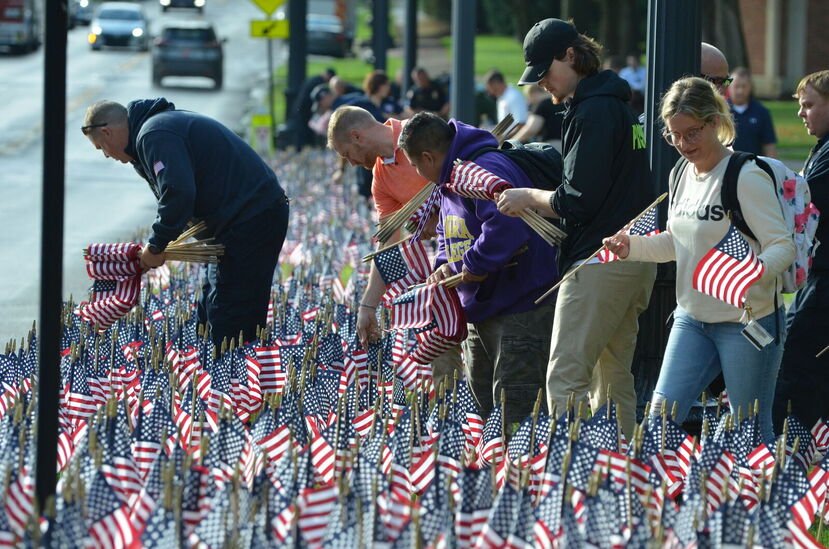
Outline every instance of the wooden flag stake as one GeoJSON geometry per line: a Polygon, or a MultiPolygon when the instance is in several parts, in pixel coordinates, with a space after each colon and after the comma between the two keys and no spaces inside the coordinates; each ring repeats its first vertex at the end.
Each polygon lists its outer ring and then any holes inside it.
{"type": "MultiPolygon", "coordinates": [[[[539,305],[545,299],[554,292],[566,281],[587,264],[606,248],[603,245],[579,265],[565,274],[554,286],[534,302],[539,305]]],[[[661,195],[642,212],[611,237],[615,236],[628,230],[640,219],[650,211],[650,209],[657,205],[668,196],[667,191],[661,195]]]]}

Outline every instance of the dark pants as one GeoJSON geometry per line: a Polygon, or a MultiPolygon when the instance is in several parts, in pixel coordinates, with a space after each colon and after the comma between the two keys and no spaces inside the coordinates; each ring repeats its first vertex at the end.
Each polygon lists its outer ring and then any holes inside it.
{"type": "Polygon", "coordinates": [[[551,337],[551,331],[555,309],[555,299],[550,298],[535,309],[526,312],[497,316],[480,322],[467,324],[469,335],[463,346],[465,355],[466,368],[471,390],[482,415],[488,416],[494,405],[500,405],[501,390],[505,393],[505,423],[518,423],[531,414],[540,389],[544,390],[546,369],[551,337]]]}
{"type": "Polygon", "coordinates": [[[811,428],[819,418],[829,416],[829,351],[819,358],[814,357],[829,344],[829,273],[818,274],[813,272],[804,287],[799,290],[787,314],[788,334],[777,384],[773,413],[775,431],[780,432],[787,413],[787,402],[791,401],[792,411],[807,428],[811,428]]]}
{"type": "Polygon", "coordinates": [[[209,265],[202,289],[203,293],[198,309],[198,322],[210,325],[213,342],[219,347],[223,339],[238,338],[242,331],[245,340],[252,340],[256,335],[256,328],[265,326],[268,306],[274,272],[287,231],[289,207],[286,199],[281,201],[253,218],[229,227],[216,237],[217,241],[225,246],[225,252],[218,265],[209,265]]]}

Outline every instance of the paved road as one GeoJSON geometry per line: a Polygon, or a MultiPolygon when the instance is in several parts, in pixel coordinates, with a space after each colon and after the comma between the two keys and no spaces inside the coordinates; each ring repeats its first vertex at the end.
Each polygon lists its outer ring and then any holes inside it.
{"type": "MultiPolygon", "coordinates": [[[[167,78],[162,89],[152,87],[150,76],[151,54],[130,51],[110,50],[92,52],[86,42],[87,27],[78,27],[69,32],[68,46],[66,144],[66,188],[63,284],[64,295],[84,296],[89,285],[83,266],[81,250],[87,244],[98,241],[112,242],[123,241],[140,228],[151,225],[155,212],[154,199],[146,184],[127,166],[105,158],[78,132],[86,106],[99,99],[111,99],[124,103],[136,98],[164,96],[179,107],[211,116],[238,130],[251,86],[266,75],[266,43],[248,37],[248,20],[263,17],[252,3],[241,0],[211,0],[203,17],[214,22],[220,36],[226,37],[224,90],[212,91],[212,81],[198,78],[167,78]]],[[[0,231],[0,343],[23,336],[39,313],[42,130],[43,48],[37,52],[20,56],[0,55],[0,231]]],[[[162,14],[154,1],[143,2],[151,17],[154,30],[167,19],[200,17],[187,11],[162,14]]]]}

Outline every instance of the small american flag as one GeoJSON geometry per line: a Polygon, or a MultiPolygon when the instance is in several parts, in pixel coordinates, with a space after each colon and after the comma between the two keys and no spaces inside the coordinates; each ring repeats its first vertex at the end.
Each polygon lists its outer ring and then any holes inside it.
{"type": "Polygon", "coordinates": [[[487,200],[494,200],[496,194],[507,188],[512,188],[511,184],[498,176],[471,161],[465,161],[454,164],[449,182],[444,186],[449,190],[459,195],[467,198],[487,200]]]}
{"type": "Polygon", "coordinates": [[[386,285],[390,286],[394,294],[402,293],[410,285],[423,281],[431,272],[430,262],[423,242],[418,240],[410,240],[400,245],[380,252],[375,255],[374,260],[377,269],[386,285]]]}
{"type": "Polygon", "coordinates": [[[743,237],[732,224],[723,239],[702,258],[696,267],[693,277],[692,288],[737,307],[742,308],[747,290],[751,285],[762,277],[765,268],[762,262],[753,251],[743,237]]]}
{"type": "MultiPolygon", "coordinates": [[[[623,233],[638,236],[651,236],[659,233],[657,214],[657,208],[653,207],[635,223],[628,229],[623,233]]],[[[601,263],[607,263],[619,259],[617,255],[604,247],[597,257],[601,263]]]]}
{"type": "Polygon", "coordinates": [[[141,270],[138,258],[141,246],[133,242],[123,244],[91,244],[85,254],[87,273],[94,280],[91,301],[82,303],[79,309],[80,317],[88,322],[97,324],[100,330],[104,330],[129,312],[138,302],[140,291],[141,270]]]}

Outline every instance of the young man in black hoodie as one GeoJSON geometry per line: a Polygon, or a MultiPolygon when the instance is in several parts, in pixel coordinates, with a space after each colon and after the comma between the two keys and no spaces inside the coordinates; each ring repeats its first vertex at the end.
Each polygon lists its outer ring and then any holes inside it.
{"type": "Polygon", "coordinates": [[[242,331],[246,338],[253,339],[257,325],[264,328],[273,275],[286,233],[288,220],[288,200],[272,169],[237,135],[215,120],[192,112],[176,110],[173,104],[162,98],[131,101],[126,107],[113,101],[98,101],[87,109],[82,130],[92,144],[108,158],[131,164],[139,175],[147,181],[158,201],[157,215],[149,241],[140,254],[141,267],[146,270],[161,266],[165,260],[164,251],[168,244],[180,235],[190,220],[203,220],[207,225],[209,234],[226,247],[219,265],[209,265],[198,310],[198,322],[210,326],[213,340],[219,346],[224,338],[236,338],[242,331]]]}
{"type": "MultiPolygon", "coordinates": [[[[654,190],[648,163],[643,129],[628,104],[631,94],[629,85],[611,70],[599,71],[601,46],[592,39],[577,32],[572,24],[556,19],[546,19],[534,25],[525,37],[524,52],[527,67],[518,85],[538,84],[552,94],[554,102],[565,104],[562,134],[563,184],[554,192],[537,189],[510,189],[499,195],[499,211],[514,216],[528,208],[536,209],[543,215],[561,219],[568,236],[559,249],[558,272],[564,274],[581,264],[602,245],[602,239],[616,233],[654,200],[654,190]]],[[[639,314],[647,307],[656,273],[655,264],[616,261],[603,263],[595,259],[559,287],[547,375],[548,405],[564,414],[569,396],[574,393],[577,402],[589,395],[593,410],[605,403],[608,385],[612,386],[612,397],[618,406],[623,431],[630,438],[635,423],[636,397],[630,368],[635,348],[639,314]]]]}

